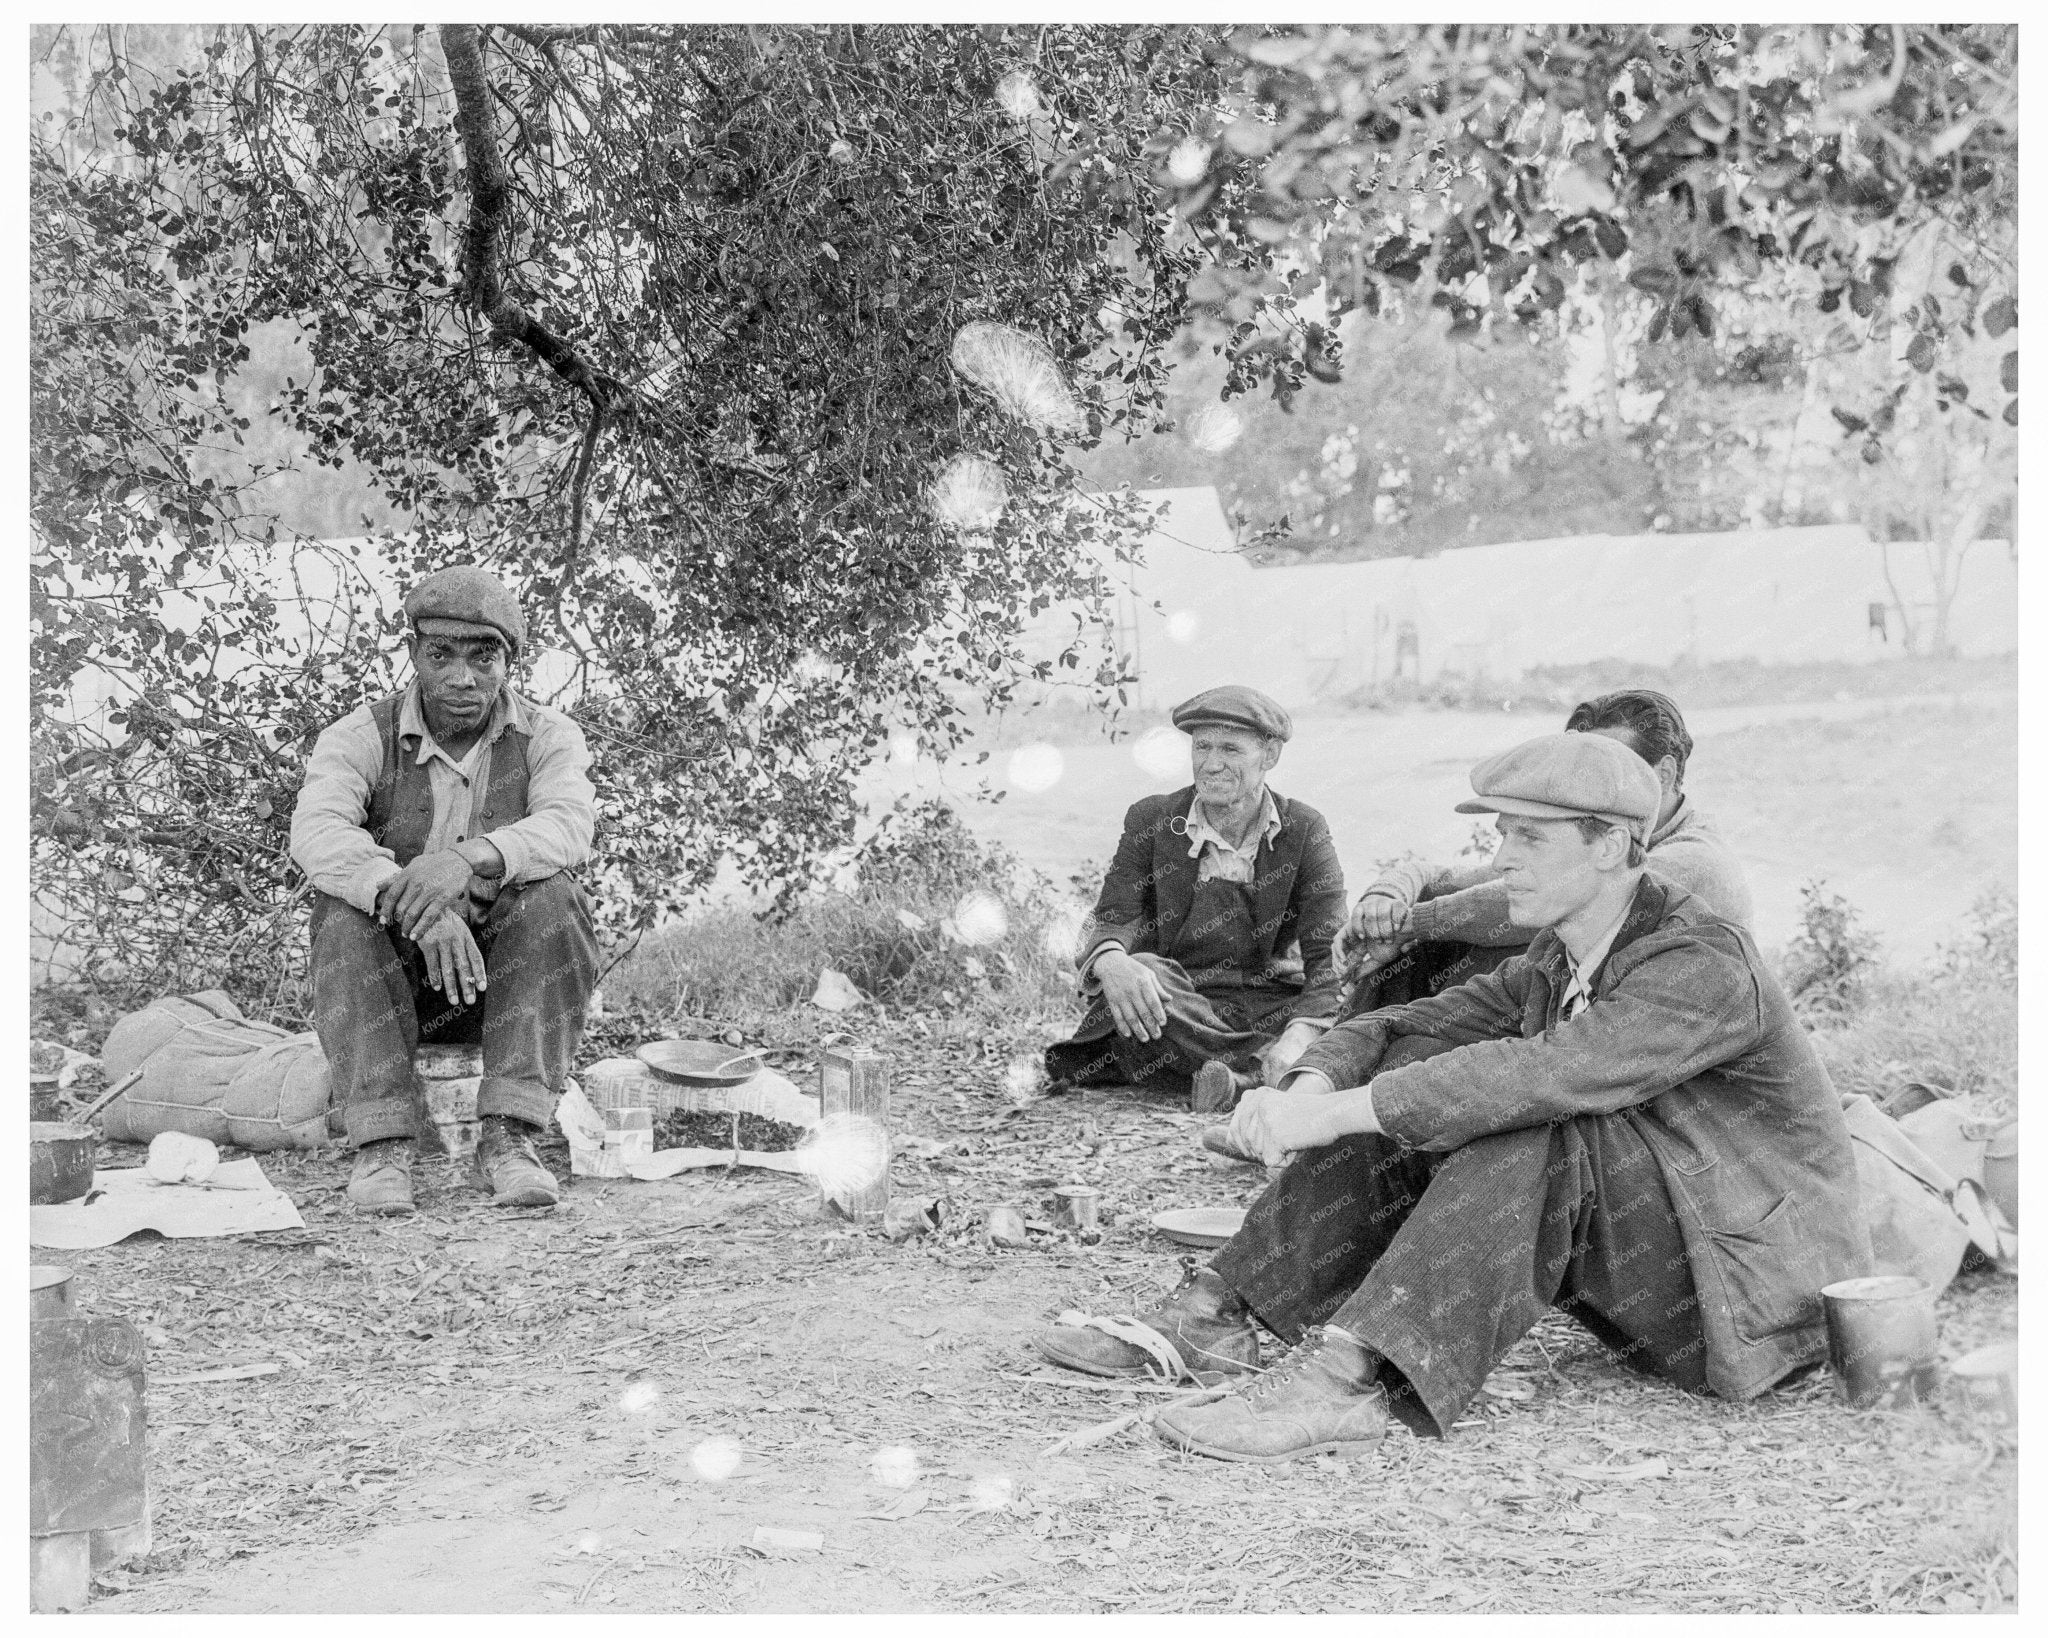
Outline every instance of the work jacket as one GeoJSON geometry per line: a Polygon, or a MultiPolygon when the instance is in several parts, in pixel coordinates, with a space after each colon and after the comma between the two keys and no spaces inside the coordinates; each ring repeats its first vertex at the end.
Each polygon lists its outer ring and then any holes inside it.
{"type": "Polygon", "coordinates": [[[1296,1066],[1325,1073],[1339,1089],[1371,1082],[1374,1113],[1383,1131],[1406,1148],[1447,1152],[1486,1135],[1575,1118],[1626,1120],[1655,1157],[1680,1228],[1702,1315],[1709,1387],[1729,1399],[1747,1399],[1826,1352],[1819,1288],[1867,1272],[1870,1254],[1847,1127],[1828,1075],[1747,931],[1717,917],[1685,890],[1646,874],[1594,983],[1594,1001],[1569,1023],[1559,1019],[1570,968],[1562,940],[1550,929],[1499,968],[1428,998],[1360,1016],[1325,1033],[1296,1066]],[[1390,1040],[1403,1035],[1433,1036],[1455,1049],[1372,1076],[1390,1040]]]}
{"type": "MultiPolygon", "coordinates": [[[[1326,820],[1309,805],[1272,793],[1282,824],[1259,847],[1251,884],[1252,923],[1249,943],[1236,964],[1189,971],[1196,988],[1279,988],[1299,991],[1286,1014],[1300,1019],[1329,1019],[1337,1013],[1341,990],[1329,951],[1346,912],[1342,872],[1326,820]]],[[[1119,944],[1129,953],[1169,956],[1194,903],[1199,860],[1190,854],[1185,822],[1196,793],[1191,785],[1169,794],[1146,797],[1128,809],[1117,849],[1079,947],[1092,952],[1104,941],[1119,944]]]]}

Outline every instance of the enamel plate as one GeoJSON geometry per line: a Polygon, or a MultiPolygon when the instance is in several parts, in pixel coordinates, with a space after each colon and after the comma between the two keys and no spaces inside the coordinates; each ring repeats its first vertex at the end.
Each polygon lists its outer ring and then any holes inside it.
{"type": "Polygon", "coordinates": [[[1196,1208],[1163,1212],[1153,1218],[1153,1226],[1170,1240],[1183,1245],[1200,1248],[1221,1247],[1242,1227],[1246,1214],[1243,1208],[1196,1208]]]}

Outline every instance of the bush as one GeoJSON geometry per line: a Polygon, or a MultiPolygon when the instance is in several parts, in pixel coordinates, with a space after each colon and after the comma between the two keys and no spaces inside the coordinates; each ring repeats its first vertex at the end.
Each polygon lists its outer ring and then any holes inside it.
{"type": "Polygon", "coordinates": [[[823,967],[841,970],[869,997],[898,1008],[940,1007],[972,1012],[999,998],[1006,1010],[1064,1007],[1075,985],[1072,964],[1083,908],[1002,848],[980,843],[944,803],[930,801],[893,811],[852,861],[853,886],[803,898],[785,911],[760,914],[736,907],[705,911],[647,941],[605,983],[608,1002],[662,1014],[730,1018],[806,1001],[823,967]]]}
{"type": "Polygon", "coordinates": [[[1801,888],[1801,930],[1790,942],[1785,953],[1783,977],[1787,992],[1798,1011],[1812,1023],[1848,1015],[1862,1002],[1867,978],[1876,963],[1876,937],[1867,931],[1852,906],[1818,880],[1810,880],[1801,888]]]}
{"type": "Polygon", "coordinates": [[[1926,971],[1904,974],[1879,970],[1867,962],[1858,970],[1857,1005],[1809,1017],[1818,1024],[1813,1040],[1839,1091],[1866,1094],[1882,1104],[1909,1087],[1919,1086],[1940,1096],[1968,1098],[1984,1113],[2009,1113],[2015,1105],[2018,1049],[2017,910],[2010,897],[1994,893],[1979,901],[1972,913],[1969,931],[1926,971]]]}

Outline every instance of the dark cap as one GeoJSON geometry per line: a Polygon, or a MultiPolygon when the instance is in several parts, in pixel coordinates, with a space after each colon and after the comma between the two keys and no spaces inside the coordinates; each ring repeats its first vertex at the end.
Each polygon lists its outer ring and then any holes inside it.
{"type": "Polygon", "coordinates": [[[1291,717],[1276,701],[1256,690],[1240,685],[1229,685],[1204,691],[1174,708],[1170,716],[1174,727],[1190,732],[1203,725],[1224,726],[1245,729],[1285,743],[1292,735],[1291,717]]]}
{"type": "Polygon", "coordinates": [[[1614,739],[1592,733],[1568,732],[1543,735],[1478,763],[1469,775],[1475,798],[1456,805],[1460,813],[1492,812],[1539,818],[1593,817],[1628,827],[1640,841],[1646,839],[1661,807],[1663,792],[1657,775],[1640,756],[1614,739]]]}
{"type": "Polygon", "coordinates": [[[525,621],[516,596],[494,575],[475,565],[458,565],[434,572],[421,580],[404,598],[402,607],[417,632],[425,619],[473,628],[462,635],[497,634],[515,654],[524,647],[525,621]]]}

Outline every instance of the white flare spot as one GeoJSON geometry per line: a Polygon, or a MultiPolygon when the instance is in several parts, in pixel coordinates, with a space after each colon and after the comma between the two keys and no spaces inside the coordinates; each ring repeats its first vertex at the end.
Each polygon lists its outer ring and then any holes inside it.
{"type": "Polygon", "coordinates": [[[1012,787],[1031,794],[1046,791],[1059,782],[1064,773],[1064,756],[1058,748],[1048,743],[1038,742],[1022,747],[1011,755],[1008,765],[1008,783],[1012,787]]]}
{"type": "Polygon", "coordinates": [[[1201,181],[1206,172],[1212,152],[1211,144],[1192,137],[1181,140],[1170,152],[1167,161],[1168,174],[1178,186],[1189,187],[1201,181]]]}
{"type": "Polygon", "coordinates": [[[893,765],[904,768],[915,767],[919,754],[919,741],[917,735],[905,729],[891,735],[888,742],[889,760],[893,765]]]}
{"type": "Polygon", "coordinates": [[[961,942],[975,946],[988,946],[1000,942],[1008,932],[1008,913],[1002,901],[992,893],[982,890],[974,890],[963,896],[956,906],[952,918],[956,934],[961,942]]]}
{"type": "Polygon", "coordinates": [[[1007,1508],[1015,1496],[1015,1483],[1006,1472],[977,1474],[971,1482],[971,1499],[975,1511],[998,1511],[1007,1508]]]}
{"type": "Polygon", "coordinates": [[[1002,469],[994,462],[976,454],[955,455],[943,466],[927,490],[927,502],[938,521],[963,531],[981,534],[993,528],[1000,519],[1010,497],[1010,486],[1002,469]]]}
{"type": "Polygon", "coordinates": [[[1198,612],[1191,610],[1180,610],[1172,614],[1167,621],[1167,634],[1173,642],[1184,645],[1192,642],[1200,632],[1201,618],[1198,612]]]}
{"type": "Polygon", "coordinates": [[[878,1450],[870,1460],[870,1471],[876,1482],[890,1488],[907,1489],[916,1482],[922,1470],[916,1451],[907,1446],[890,1446],[878,1450]]]}
{"type": "Polygon", "coordinates": [[[872,1183],[885,1172],[889,1162],[889,1140],[886,1130],[869,1116],[839,1109],[823,1116],[798,1143],[792,1155],[799,1172],[813,1180],[827,1197],[842,1200],[872,1183]]]}
{"type": "Polygon", "coordinates": [[[689,1459],[692,1467],[700,1477],[715,1482],[728,1478],[738,1470],[743,1460],[743,1452],[739,1441],[728,1436],[716,1436],[700,1442],[691,1452],[689,1459]]]}
{"type": "Polygon", "coordinates": [[[1038,338],[1013,326],[978,320],[960,328],[951,350],[952,367],[963,379],[991,396],[1005,413],[1046,432],[1078,432],[1087,422],[1079,403],[1061,375],[1050,348],[1038,338]]]}
{"type": "Polygon", "coordinates": [[[1243,418],[1234,410],[1222,405],[1209,405],[1195,412],[1186,422],[1185,434],[1189,442],[1200,452],[1211,455],[1223,454],[1236,444],[1244,433],[1243,418]]]}
{"type": "Polygon", "coordinates": [[[1081,955],[1080,943],[1089,913],[1084,906],[1068,905],[1055,912],[1048,922],[1042,936],[1043,948],[1056,962],[1075,963],[1081,955]]]}
{"type": "Polygon", "coordinates": [[[1011,1060],[1006,1069],[1004,1078],[1006,1090],[1013,1104],[1023,1104],[1032,1101],[1041,1086],[1044,1076],[1042,1065],[1032,1059],[1020,1056],[1011,1060]]]}
{"type": "Polygon", "coordinates": [[[1191,767],[1189,738],[1179,730],[1163,724],[1149,730],[1133,743],[1132,756],[1140,769],[1153,778],[1163,780],[1186,777],[1191,767]]]}
{"type": "Polygon", "coordinates": [[[628,1386],[621,1396],[620,1405],[623,1410],[631,1414],[643,1414],[653,1409],[659,1402],[662,1396],[659,1386],[650,1382],[637,1382],[628,1386]]]}
{"type": "Polygon", "coordinates": [[[595,1555],[603,1550],[603,1541],[601,1536],[593,1532],[585,1534],[579,1538],[575,1545],[574,1552],[584,1555],[595,1555]]]}
{"type": "Polygon", "coordinates": [[[1044,111],[1044,105],[1036,84],[1029,72],[1020,68],[1005,75],[996,87],[996,99],[1007,115],[1016,121],[1027,122],[1044,111]]]}

